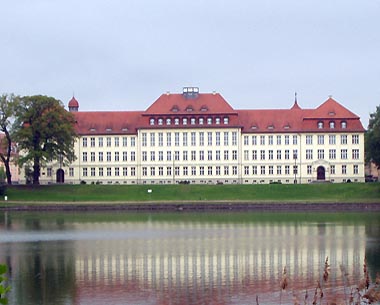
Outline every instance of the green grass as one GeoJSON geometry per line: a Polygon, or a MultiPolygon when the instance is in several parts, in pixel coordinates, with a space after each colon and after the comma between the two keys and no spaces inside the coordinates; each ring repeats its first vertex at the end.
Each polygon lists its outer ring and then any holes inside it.
{"type": "Polygon", "coordinates": [[[343,184],[332,184],[274,185],[188,185],[50,185],[34,187],[30,186],[9,186],[6,193],[9,201],[25,202],[29,201],[42,202],[46,201],[63,202],[84,202],[88,201],[99,202],[127,202],[136,201],[140,202],[149,201],[171,202],[177,201],[266,201],[287,202],[291,201],[314,202],[380,202],[380,183],[347,183],[343,184]],[[147,193],[148,189],[152,189],[152,193],[147,193]]]}

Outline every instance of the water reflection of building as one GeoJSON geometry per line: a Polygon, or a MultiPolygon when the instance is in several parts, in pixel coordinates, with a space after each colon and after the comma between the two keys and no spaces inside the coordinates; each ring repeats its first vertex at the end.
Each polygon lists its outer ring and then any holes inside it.
{"type": "Polygon", "coordinates": [[[158,296],[165,295],[180,299],[189,295],[212,299],[218,298],[218,302],[234,293],[241,293],[254,299],[256,294],[278,292],[282,269],[286,266],[293,289],[313,288],[317,279],[322,275],[324,262],[327,256],[332,267],[330,285],[334,287],[343,285],[339,265],[344,265],[349,275],[354,278],[359,279],[365,255],[365,226],[309,225],[289,226],[289,224],[268,225],[258,224],[237,225],[205,224],[190,223],[179,227],[177,223],[160,223],[135,223],[115,225],[110,228],[108,224],[99,224],[97,229],[103,233],[104,240],[78,242],[76,246],[76,277],[78,284],[78,298],[85,297],[94,286],[99,293],[98,288],[108,286],[121,294],[132,293],[142,297],[149,291],[156,291],[158,296]]]}

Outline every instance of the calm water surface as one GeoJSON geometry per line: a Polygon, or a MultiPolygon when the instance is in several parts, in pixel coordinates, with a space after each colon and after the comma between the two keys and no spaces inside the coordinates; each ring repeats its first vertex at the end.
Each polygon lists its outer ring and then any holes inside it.
{"type": "Polygon", "coordinates": [[[160,213],[152,214],[116,212],[112,213],[0,213],[0,263],[6,263],[10,268],[10,304],[30,305],[43,304],[113,305],[132,304],[256,304],[257,295],[261,304],[281,304],[293,304],[293,294],[302,301],[306,290],[313,295],[317,280],[321,279],[326,256],[331,266],[329,281],[324,284],[325,294],[332,298],[341,297],[351,285],[356,285],[363,276],[363,262],[366,257],[372,280],[380,269],[380,214],[326,214],[228,213],[197,214],[183,213],[160,213]],[[285,266],[290,284],[286,290],[281,292],[280,283],[285,266]],[[343,278],[341,268],[349,275],[343,278]]]}

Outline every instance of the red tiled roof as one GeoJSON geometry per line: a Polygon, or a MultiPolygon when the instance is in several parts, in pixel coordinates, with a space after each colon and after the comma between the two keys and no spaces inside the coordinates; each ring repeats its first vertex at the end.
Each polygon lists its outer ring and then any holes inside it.
{"type": "Polygon", "coordinates": [[[68,105],[70,108],[73,107],[79,107],[79,103],[78,102],[75,98],[74,95],[70,101],[69,101],[68,105]]]}
{"type": "Polygon", "coordinates": [[[219,93],[203,94],[198,94],[197,97],[190,98],[186,98],[184,94],[173,94],[163,94],[142,114],[147,115],[151,115],[184,114],[218,114],[237,113],[219,93]]]}
{"type": "Polygon", "coordinates": [[[303,109],[296,103],[289,109],[242,110],[234,110],[224,99],[221,94],[199,94],[195,97],[187,98],[182,94],[163,94],[145,111],[123,111],[101,112],[73,112],[77,122],[77,133],[82,134],[136,134],[139,128],[173,128],[184,127],[188,128],[233,127],[241,127],[243,133],[275,133],[314,132],[348,132],[352,131],[361,132],[365,131],[358,116],[353,113],[331,98],[315,109],[303,109]],[[164,125],[160,126],[156,125],[152,126],[149,123],[150,118],[173,118],[190,117],[194,116],[207,118],[209,116],[219,116],[222,120],[224,115],[229,117],[229,125],[215,125],[215,119],[211,125],[195,125],[177,126],[173,124],[169,126],[164,125]],[[335,128],[330,128],[329,121],[335,121],[335,128]],[[343,129],[341,124],[344,120],[348,126],[343,129]],[[323,122],[323,128],[318,128],[318,122],[323,122]]]}
{"type": "Polygon", "coordinates": [[[76,126],[78,134],[135,134],[137,131],[137,126],[139,125],[139,121],[141,117],[141,111],[113,111],[111,112],[78,112],[72,113],[75,117],[77,125],[76,126]]]}

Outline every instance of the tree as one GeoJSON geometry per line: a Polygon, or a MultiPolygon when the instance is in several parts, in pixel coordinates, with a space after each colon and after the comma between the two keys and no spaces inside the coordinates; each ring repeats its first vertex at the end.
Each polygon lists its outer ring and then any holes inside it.
{"type": "Polygon", "coordinates": [[[8,184],[12,184],[12,180],[10,166],[12,150],[14,146],[11,133],[12,131],[12,121],[14,118],[15,111],[19,98],[11,94],[12,95],[3,94],[0,98],[0,131],[4,133],[4,136],[0,138],[0,159],[3,163],[5,168],[6,179],[8,184]]]}
{"type": "Polygon", "coordinates": [[[74,142],[77,135],[75,131],[75,119],[73,115],[65,110],[61,102],[52,97],[38,95],[34,96],[28,96],[22,97],[16,111],[17,115],[16,122],[17,130],[15,134],[20,151],[19,162],[20,166],[31,164],[33,168],[33,184],[38,186],[41,167],[47,162],[53,160],[60,160],[64,164],[74,160],[74,142]]]}
{"type": "Polygon", "coordinates": [[[376,106],[376,112],[370,114],[370,118],[368,128],[366,135],[365,147],[366,147],[366,162],[372,162],[376,164],[378,169],[380,169],[380,106],[376,106]]]}

